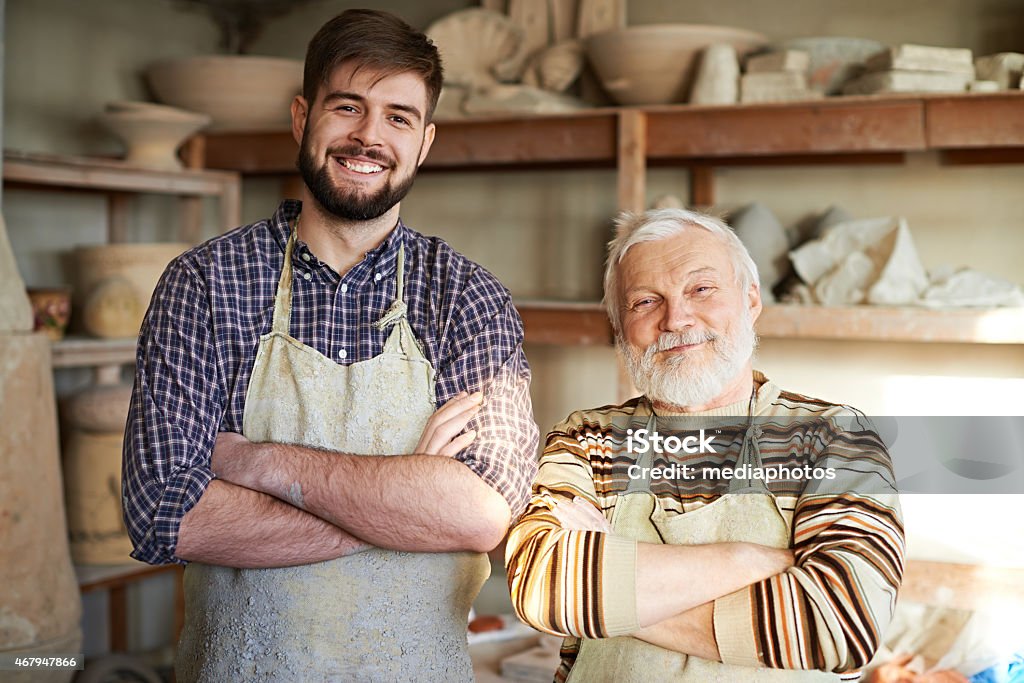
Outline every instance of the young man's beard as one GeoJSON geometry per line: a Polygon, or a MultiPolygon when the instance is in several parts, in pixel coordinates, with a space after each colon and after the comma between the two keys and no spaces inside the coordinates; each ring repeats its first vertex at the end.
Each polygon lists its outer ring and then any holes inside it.
{"type": "Polygon", "coordinates": [[[366,150],[356,147],[328,150],[327,159],[323,164],[318,166],[304,136],[298,159],[298,169],[311,194],[325,211],[341,219],[351,221],[369,221],[380,217],[401,201],[411,189],[416,173],[415,166],[407,177],[399,179],[398,184],[394,186],[390,180],[375,194],[366,194],[355,189],[347,190],[336,187],[329,172],[328,164],[333,163],[332,156],[366,157],[374,160],[386,168],[393,168],[394,162],[371,150],[366,150]]]}

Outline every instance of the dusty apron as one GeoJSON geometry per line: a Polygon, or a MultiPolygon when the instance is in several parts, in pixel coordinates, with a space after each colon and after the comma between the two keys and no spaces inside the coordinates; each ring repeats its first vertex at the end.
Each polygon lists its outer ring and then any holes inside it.
{"type": "MultiPolygon", "coordinates": [[[[484,553],[407,553],[374,548],[351,556],[304,566],[267,569],[240,569],[192,563],[185,570],[186,617],[175,668],[178,682],[275,681],[471,681],[473,677],[466,638],[468,612],[491,568],[484,553]]],[[[272,331],[261,338],[245,403],[242,432],[250,441],[291,443],[357,454],[403,454],[413,452],[426,422],[435,409],[433,368],[421,352],[407,319],[404,292],[404,248],[398,252],[396,301],[375,325],[392,328],[380,356],[344,367],[288,335],[291,308],[293,232],[286,246],[283,270],[276,295],[272,331]]]]}
{"type": "MultiPolygon", "coordinates": [[[[731,480],[727,494],[699,509],[682,514],[668,514],[651,490],[649,477],[631,479],[627,488],[616,503],[611,520],[613,533],[643,542],[688,545],[728,542],[750,542],[778,548],[790,548],[790,529],[762,480],[731,480]]],[[[735,666],[678,653],[627,636],[604,639],[582,639],[577,658],[567,680],[574,683],[646,683],[653,680],[701,683],[776,682],[835,681],[837,677],[822,672],[778,670],[735,666]]],[[[751,418],[744,435],[737,465],[762,466],[757,440],[760,430],[751,418]]],[[[653,448],[637,457],[639,467],[653,467],[653,448]]],[[[656,416],[652,415],[648,424],[648,431],[654,430],[656,416]]],[[[688,580],[700,581],[700,577],[692,577],[688,580]]]]}

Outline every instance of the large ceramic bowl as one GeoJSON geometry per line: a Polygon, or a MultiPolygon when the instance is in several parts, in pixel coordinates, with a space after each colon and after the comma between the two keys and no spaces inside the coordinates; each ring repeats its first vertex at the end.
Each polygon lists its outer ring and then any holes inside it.
{"type": "Polygon", "coordinates": [[[595,34],[587,39],[586,48],[590,60],[608,93],[619,103],[625,105],[662,104],[687,101],[699,54],[705,48],[717,42],[734,46],[740,58],[768,41],[762,34],[732,27],[694,24],[652,24],[634,26],[595,34]]]}
{"type": "Polygon", "coordinates": [[[279,129],[290,122],[290,105],[293,98],[301,90],[303,63],[299,60],[247,55],[198,56],[196,57],[158,62],[148,68],[146,74],[153,92],[161,102],[195,112],[207,114],[214,119],[210,129],[225,130],[246,130],[279,129]]]}

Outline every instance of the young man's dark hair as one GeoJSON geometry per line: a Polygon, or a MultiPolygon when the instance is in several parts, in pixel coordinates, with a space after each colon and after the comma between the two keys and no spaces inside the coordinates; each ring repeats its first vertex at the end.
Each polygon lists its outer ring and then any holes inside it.
{"type": "Polygon", "coordinates": [[[325,84],[335,68],[349,60],[357,62],[360,68],[370,67],[381,71],[383,76],[406,72],[416,73],[423,79],[428,96],[426,120],[430,121],[439,96],[443,79],[442,65],[437,48],[425,35],[394,15],[376,10],[362,9],[350,9],[329,21],[317,32],[308,45],[304,69],[303,96],[311,106],[321,85],[325,84]]]}

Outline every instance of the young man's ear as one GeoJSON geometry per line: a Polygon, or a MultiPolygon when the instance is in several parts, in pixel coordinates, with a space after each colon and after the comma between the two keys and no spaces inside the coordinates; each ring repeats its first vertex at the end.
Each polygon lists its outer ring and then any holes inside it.
{"type": "Polygon", "coordinates": [[[432,122],[427,124],[424,131],[424,138],[417,165],[420,166],[425,160],[433,143],[436,133],[436,125],[432,122]]]}
{"type": "Polygon", "coordinates": [[[291,119],[293,138],[300,146],[305,128],[308,111],[308,103],[302,95],[296,95],[291,104],[291,119]]]}

